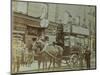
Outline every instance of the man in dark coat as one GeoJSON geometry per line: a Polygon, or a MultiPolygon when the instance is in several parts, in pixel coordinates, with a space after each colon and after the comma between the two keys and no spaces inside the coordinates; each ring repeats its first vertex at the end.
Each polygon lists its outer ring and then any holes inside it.
{"type": "Polygon", "coordinates": [[[91,61],[90,63],[91,57],[91,52],[89,48],[87,46],[85,53],[85,58],[87,69],[90,69],[90,67],[91,61]]]}

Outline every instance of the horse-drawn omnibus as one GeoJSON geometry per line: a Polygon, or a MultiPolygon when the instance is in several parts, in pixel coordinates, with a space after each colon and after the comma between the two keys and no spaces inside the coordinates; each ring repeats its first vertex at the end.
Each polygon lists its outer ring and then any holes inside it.
{"type": "Polygon", "coordinates": [[[59,24],[57,28],[56,39],[57,44],[61,46],[61,48],[62,46],[64,50],[63,53],[63,59],[66,60],[67,65],[68,64],[67,61],[70,61],[70,64],[71,62],[74,66],[75,63],[79,66],[80,59],[82,55],[81,55],[83,51],[84,53],[84,48],[88,45],[89,41],[88,42],[89,37],[88,39],[89,35],[89,30],[85,28],[80,27],[82,26],[77,26],[71,24],[71,23],[67,25],[59,24]],[[66,26],[68,27],[65,27],[66,26]],[[66,28],[68,29],[65,29],[66,28]]]}

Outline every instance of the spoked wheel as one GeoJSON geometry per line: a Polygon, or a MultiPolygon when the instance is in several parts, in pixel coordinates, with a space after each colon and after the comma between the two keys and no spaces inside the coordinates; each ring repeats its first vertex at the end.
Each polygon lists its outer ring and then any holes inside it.
{"type": "Polygon", "coordinates": [[[72,54],[70,58],[70,62],[71,68],[77,68],[79,65],[79,58],[77,54],[72,54]]]}

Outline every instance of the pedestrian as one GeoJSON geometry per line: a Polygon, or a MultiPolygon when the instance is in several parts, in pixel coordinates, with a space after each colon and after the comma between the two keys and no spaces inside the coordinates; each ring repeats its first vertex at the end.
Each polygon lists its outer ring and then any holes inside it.
{"type": "Polygon", "coordinates": [[[91,52],[88,46],[85,51],[85,58],[87,69],[90,69],[90,66],[91,62],[90,64],[91,57],[90,59],[91,52]]]}
{"type": "Polygon", "coordinates": [[[79,53],[80,65],[81,70],[82,69],[84,64],[83,62],[84,58],[84,49],[85,48],[81,47],[80,54],[79,53]]]}
{"type": "Polygon", "coordinates": [[[22,54],[23,50],[22,45],[22,38],[19,34],[18,36],[19,38],[17,40],[16,53],[16,59],[17,69],[17,73],[19,71],[22,61],[22,54]]]}
{"type": "Polygon", "coordinates": [[[37,38],[32,38],[32,50],[33,56],[32,54],[33,58],[32,56],[33,63],[34,62],[36,53],[37,46],[36,48],[37,38]]]}

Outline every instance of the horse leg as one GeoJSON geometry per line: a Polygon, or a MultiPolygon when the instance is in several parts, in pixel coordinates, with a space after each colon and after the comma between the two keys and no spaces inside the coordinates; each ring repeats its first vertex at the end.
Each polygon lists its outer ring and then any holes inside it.
{"type": "Polygon", "coordinates": [[[53,71],[55,67],[55,59],[53,59],[53,71]]]}
{"type": "Polygon", "coordinates": [[[47,67],[48,59],[49,59],[47,55],[45,55],[44,60],[45,68],[47,71],[47,67]]]}
{"type": "Polygon", "coordinates": [[[43,65],[43,70],[44,72],[47,67],[47,63],[46,60],[44,60],[42,61],[43,65]]]}
{"type": "Polygon", "coordinates": [[[29,57],[29,62],[28,66],[30,67],[31,65],[31,54],[29,57]]]}
{"type": "MultiPolygon", "coordinates": [[[[56,60],[58,61],[58,67],[61,67],[61,59],[56,60]]],[[[58,58],[60,58],[59,56],[58,58]]]]}
{"type": "Polygon", "coordinates": [[[25,62],[25,66],[27,66],[27,57],[24,62],[25,62]]]}
{"type": "Polygon", "coordinates": [[[49,70],[52,63],[52,58],[50,58],[50,61],[48,69],[49,70]]]}
{"type": "Polygon", "coordinates": [[[66,62],[67,66],[70,68],[71,67],[70,63],[70,59],[69,58],[66,62]]]}
{"type": "Polygon", "coordinates": [[[30,66],[31,66],[33,62],[32,59],[32,55],[30,58],[30,66]]]}
{"type": "Polygon", "coordinates": [[[47,67],[47,58],[45,53],[42,54],[42,60],[43,66],[43,70],[44,72],[47,67]]]}
{"type": "Polygon", "coordinates": [[[41,61],[39,59],[38,62],[38,72],[40,69],[41,61]]]}
{"type": "Polygon", "coordinates": [[[44,59],[42,63],[43,63],[43,72],[45,68],[45,64],[44,59]]]}
{"type": "Polygon", "coordinates": [[[47,61],[45,61],[44,64],[45,68],[44,66],[44,69],[47,69],[47,61]]]}

